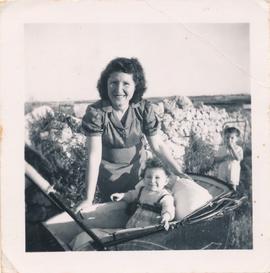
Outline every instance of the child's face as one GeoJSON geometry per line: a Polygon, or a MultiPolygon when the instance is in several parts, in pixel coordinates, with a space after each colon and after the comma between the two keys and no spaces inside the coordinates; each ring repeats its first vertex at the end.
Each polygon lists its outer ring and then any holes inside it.
{"type": "Polygon", "coordinates": [[[133,79],[133,75],[131,74],[120,72],[113,72],[108,79],[107,83],[108,91],[108,95],[113,107],[117,110],[120,110],[125,109],[129,106],[129,102],[133,96],[136,87],[135,83],[133,79]]]}
{"type": "Polygon", "coordinates": [[[147,168],[145,172],[144,179],[144,184],[147,189],[153,191],[158,191],[164,188],[164,187],[167,183],[167,176],[165,172],[162,168],[147,168]]]}
{"type": "Polygon", "coordinates": [[[226,134],[225,137],[225,144],[236,144],[237,140],[238,140],[238,136],[234,133],[229,133],[231,134],[226,134]]]}

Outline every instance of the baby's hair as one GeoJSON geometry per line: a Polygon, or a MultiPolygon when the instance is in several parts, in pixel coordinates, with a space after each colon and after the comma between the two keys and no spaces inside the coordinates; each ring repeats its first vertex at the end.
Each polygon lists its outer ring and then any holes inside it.
{"type": "Polygon", "coordinates": [[[134,58],[126,58],[120,57],[114,59],[109,63],[101,74],[97,84],[97,88],[100,96],[102,100],[109,100],[108,93],[107,81],[111,74],[117,72],[121,72],[129,74],[132,74],[135,85],[135,90],[133,96],[129,102],[139,102],[142,98],[143,95],[146,90],[146,82],[143,69],[138,59],[134,58]]]}
{"type": "Polygon", "coordinates": [[[163,169],[166,175],[169,176],[170,174],[170,173],[166,168],[162,162],[157,158],[155,158],[157,157],[146,160],[144,169],[142,169],[141,173],[141,177],[144,178],[146,170],[148,169],[157,168],[163,169]]]}
{"type": "Polygon", "coordinates": [[[236,134],[237,137],[241,136],[240,135],[240,130],[234,127],[226,127],[224,130],[224,135],[230,134],[234,134],[232,133],[236,134]]]}

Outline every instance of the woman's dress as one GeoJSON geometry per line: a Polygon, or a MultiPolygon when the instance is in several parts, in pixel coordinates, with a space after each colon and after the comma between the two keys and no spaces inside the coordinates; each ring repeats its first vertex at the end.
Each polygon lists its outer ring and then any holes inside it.
{"type": "Polygon", "coordinates": [[[125,115],[125,119],[122,123],[117,116],[109,101],[102,101],[102,100],[88,106],[82,121],[82,127],[86,136],[96,136],[100,135],[102,138],[102,160],[99,168],[98,185],[101,196],[103,202],[109,201],[111,193],[120,192],[127,192],[135,187],[139,180],[139,173],[140,167],[145,159],[145,154],[143,142],[143,135],[148,136],[152,136],[156,134],[159,126],[159,123],[152,106],[150,102],[143,100],[137,103],[131,103],[125,115]]]}

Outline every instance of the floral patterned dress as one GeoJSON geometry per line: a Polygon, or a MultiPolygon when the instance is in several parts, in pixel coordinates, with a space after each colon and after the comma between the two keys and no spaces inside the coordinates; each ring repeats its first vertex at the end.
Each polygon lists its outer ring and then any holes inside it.
{"type": "Polygon", "coordinates": [[[111,105],[109,101],[99,101],[91,105],[89,105],[82,120],[82,128],[86,136],[95,136],[100,135],[102,138],[102,160],[99,169],[98,185],[103,203],[109,201],[111,193],[120,192],[126,192],[134,188],[139,180],[139,173],[140,167],[145,159],[145,154],[142,140],[144,135],[151,136],[156,134],[159,126],[158,118],[156,116],[152,104],[144,99],[139,102],[130,104],[126,114],[124,122],[120,121],[111,105]]]}

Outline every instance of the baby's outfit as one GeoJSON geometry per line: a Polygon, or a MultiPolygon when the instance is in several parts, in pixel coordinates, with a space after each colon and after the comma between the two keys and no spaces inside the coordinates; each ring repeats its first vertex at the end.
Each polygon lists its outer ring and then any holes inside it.
{"type": "Polygon", "coordinates": [[[127,223],[126,228],[145,227],[145,226],[154,225],[160,224],[161,219],[161,215],[167,212],[171,216],[170,220],[173,220],[175,213],[174,199],[170,192],[163,188],[160,192],[154,191],[150,191],[144,188],[139,187],[134,190],[128,191],[124,196],[123,200],[129,203],[136,201],[138,201],[138,205],[136,210],[134,214],[127,223]]]}
{"type": "Polygon", "coordinates": [[[230,184],[238,186],[239,185],[240,177],[240,172],[241,170],[240,163],[243,158],[243,151],[241,147],[237,145],[234,147],[235,151],[240,158],[240,160],[236,160],[232,157],[231,153],[226,145],[222,144],[224,145],[221,145],[218,151],[216,156],[219,157],[223,157],[230,154],[230,158],[226,160],[219,163],[218,170],[218,178],[230,184]]]}

